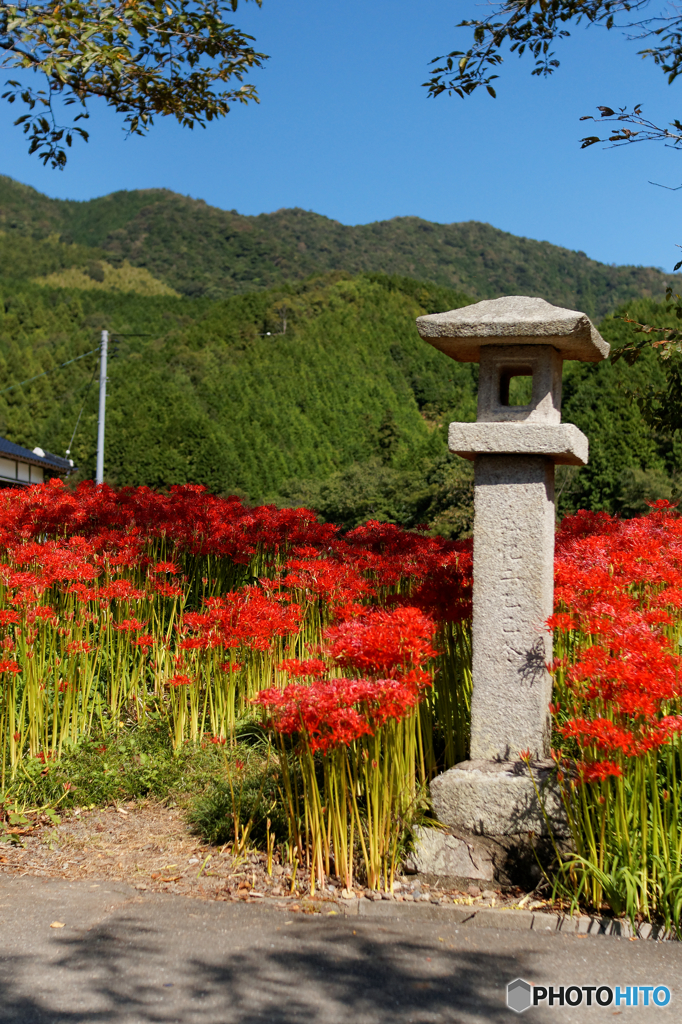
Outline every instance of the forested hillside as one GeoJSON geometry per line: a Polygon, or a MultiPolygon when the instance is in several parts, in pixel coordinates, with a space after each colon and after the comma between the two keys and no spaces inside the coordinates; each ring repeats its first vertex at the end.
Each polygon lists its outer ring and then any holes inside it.
{"type": "Polygon", "coordinates": [[[419,462],[419,481],[400,487],[387,516],[415,521],[424,518],[434,499],[422,477],[427,462],[447,462],[442,431],[432,425],[440,409],[449,408],[464,419],[474,416],[474,368],[442,364],[443,357],[418,339],[413,319],[422,312],[464,303],[462,296],[414,283],[333,276],[272,292],[256,292],[222,302],[5,286],[0,312],[0,433],[19,443],[64,453],[84,401],[85,405],[72,451],[85,477],[93,476],[96,432],[97,386],[88,387],[98,366],[96,352],[60,371],[55,366],[96,347],[99,329],[107,325],[113,336],[107,415],[106,476],[111,482],[162,486],[184,482],[199,482],[218,492],[237,492],[257,501],[286,496],[355,465],[363,466],[373,483],[388,472],[419,462]],[[4,392],[5,387],[46,370],[54,371],[22,388],[4,392]],[[286,306],[287,332],[280,335],[282,305],[286,306]]]}
{"type": "MultiPolygon", "coordinates": [[[[53,288],[5,278],[0,281],[0,433],[21,444],[63,454],[83,409],[72,449],[82,477],[94,476],[97,409],[97,343],[103,326],[113,334],[107,408],[106,479],[115,484],[147,484],[156,488],[184,482],[202,483],[217,493],[238,493],[251,500],[312,505],[325,517],[350,526],[371,516],[411,525],[423,522],[451,536],[465,534],[471,525],[472,465],[447,454],[446,433],[450,419],[474,419],[477,367],[455,363],[419,339],[413,320],[418,315],[463,305],[470,300],[460,293],[405,278],[337,273],[217,301],[86,289],[53,288]],[[45,371],[50,373],[19,388],[12,385],[45,371]],[[84,358],[60,370],[58,364],[89,352],[84,358]]],[[[561,506],[638,510],[644,498],[675,494],[681,454],[675,441],[658,437],[645,425],[627,390],[652,378],[657,366],[649,359],[636,366],[566,364],[564,418],[578,424],[591,438],[591,465],[584,470],[560,470],[561,506]]],[[[601,330],[615,343],[630,329],[620,320],[607,320],[601,330]]],[[[41,257],[47,272],[64,243],[50,242],[41,257]]],[[[656,312],[652,302],[641,302],[636,313],[651,317],[656,312]]],[[[30,247],[16,250],[15,260],[32,258],[30,247]]]]}
{"type": "Polygon", "coordinates": [[[652,268],[605,265],[590,259],[583,253],[515,236],[478,222],[440,225],[409,216],[361,226],[347,226],[311,212],[293,208],[251,218],[161,189],[120,192],[86,202],[53,200],[7,177],[0,177],[0,253],[6,271],[17,277],[35,258],[42,268],[32,274],[40,277],[75,265],[100,276],[99,260],[117,267],[125,261],[147,271],[165,285],[186,296],[218,299],[330,272],[397,274],[434,283],[480,299],[505,294],[539,295],[556,304],[585,311],[598,320],[628,300],[645,297],[662,299],[668,281],[679,281],[679,275],[668,275],[652,268]],[[35,243],[49,239],[49,253],[35,243]]]}

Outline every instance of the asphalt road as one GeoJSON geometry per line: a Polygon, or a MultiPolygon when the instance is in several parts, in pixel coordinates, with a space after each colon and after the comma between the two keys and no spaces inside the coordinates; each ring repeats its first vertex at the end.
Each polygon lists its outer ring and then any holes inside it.
{"type": "Polygon", "coordinates": [[[373,920],[354,917],[294,914],[264,906],[194,900],[187,897],[140,894],[127,885],[46,880],[26,876],[0,879],[0,1021],[4,1024],[336,1024],[475,1024],[519,1020],[531,1022],[682,1021],[682,943],[497,930],[459,925],[442,914],[431,920],[408,915],[373,920]],[[673,993],[666,1008],[536,1007],[518,1016],[505,1006],[506,983],[518,976],[536,984],[668,985],[673,993]]]}

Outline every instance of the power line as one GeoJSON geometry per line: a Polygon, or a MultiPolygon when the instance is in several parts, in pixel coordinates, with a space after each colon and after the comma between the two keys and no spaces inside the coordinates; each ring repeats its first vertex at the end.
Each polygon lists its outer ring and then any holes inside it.
{"type": "MultiPolygon", "coordinates": [[[[0,395],[7,393],[68,366],[99,351],[100,355],[100,393],[98,426],[96,483],[100,485],[103,481],[104,441],[104,423],[106,396],[107,370],[107,352],[109,340],[109,334],[108,330],[102,330],[100,347],[68,360],[49,370],[4,389],[0,390],[0,395]]],[[[97,371],[97,364],[86,390],[83,403],[79,412],[69,446],[66,450],[66,455],[69,456],[86,402],[97,371]]],[[[150,337],[149,333],[126,333],[116,332],[121,337],[150,337]]],[[[115,347],[111,356],[118,354],[115,347]]]]}
{"type": "Polygon", "coordinates": [[[77,355],[75,359],[69,359],[65,362],[60,362],[59,367],[53,367],[52,370],[46,370],[43,374],[38,374],[34,377],[28,377],[26,381],[21,381],[17,384],[13,384],[9,387],[3,388],[0,394],[5,394],[9,391],[13,391],[16,387],[24,387],[25,384],[29,384],[33,381],[37,381],[42,377],[46,377],[58,370],[71,366],[72,362],[78,362],[79,359],[84,359],[86,355],[90,355],[100,350],[97,348],[91,348],[89,352],[85,352],[81,355],[77,355]]]}
{"type": "Polygon", "coordinates": [[[67,458],[71,453],[72,447],[84,408],[91,388],[96,376],[98,368],[96,363],[92,376],[88,385],[87,386],[83,403],[79,412],[76,424],[68,447],[66,451],[67,458]]]}
{"type": "MultiPolygon", "coordinates": [[[[48,375],[77,361],[91,354],[97,353],[101,351],[101,347],[97,348],[65,362],[49,370],[4,389],[0,390],[0,395],[24,386],[24,385],[42,377],[48,375]]],[[[152,335],[148,333],[128,333],[116,332],[116,336],[111,338],[115,346],[117,337],[151,337],[152,335]]],[[[115,347],[112,351],[112,356],[116,356],[119,352],[115,347]]],[[[52,342],[53,345],[58,342],[52,342]]]]}

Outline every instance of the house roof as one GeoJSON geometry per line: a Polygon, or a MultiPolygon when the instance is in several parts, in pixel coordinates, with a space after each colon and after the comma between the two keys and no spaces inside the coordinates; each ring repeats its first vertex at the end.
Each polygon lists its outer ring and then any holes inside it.
{"type": "Polygon", "coordinates": [[[69,460],[48,452],[41,455],[36,451],[31,451],[0,436],[0,457],[4,456],[60,473],[68,473],[74,468],[73,463],[69,460]]]}

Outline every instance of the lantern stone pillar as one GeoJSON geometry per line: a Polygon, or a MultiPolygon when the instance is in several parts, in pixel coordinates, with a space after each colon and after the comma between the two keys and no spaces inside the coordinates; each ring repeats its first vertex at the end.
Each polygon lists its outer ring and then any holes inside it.
{"type": "Polygon", "coordinates": [[[495,836],[543,831],[544,823],[532,781],[520,755],[529,750],[540,782],[548,778],[551,678],[546,666],[552,656],[552,638],[545,621],[552,614],[555,511],[554,477],[556,464],[583,466],[588,462],[588,439],[572,424],[561,423],[562,360],[601,361],[610,349],[585,314],[556,307],[539,298],[513,296],[483,301],[457,310],[418,318],[420,336],[455,360],[480,363],[477,422],[450,424],[449,447],[454,454],[474,461],[475,497],[473,580],[473,677],[470,760],[442,774],[430,784],[434,808],[442,823],[472,834],[495,836]],[[525,405],[515,405],[513,379],[526,376],[530,394],[525,405]]]}

